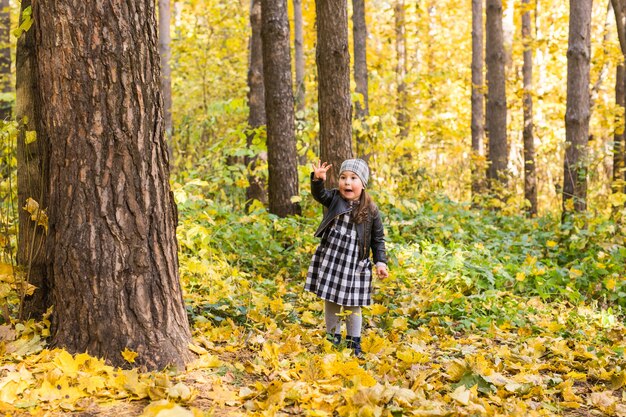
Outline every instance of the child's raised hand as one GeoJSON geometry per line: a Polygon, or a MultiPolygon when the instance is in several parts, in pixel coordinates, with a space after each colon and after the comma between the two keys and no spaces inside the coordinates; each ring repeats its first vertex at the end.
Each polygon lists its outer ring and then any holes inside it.
{"type": "Polygon", "coordinates": [[[329,163],[325,162],[318,161],[317,166],[316,164],[312,164],[313,171],[314,175],[314,179],[325,181],[327,172],[332,166],[332,164],[327,164],[329,163]]]}

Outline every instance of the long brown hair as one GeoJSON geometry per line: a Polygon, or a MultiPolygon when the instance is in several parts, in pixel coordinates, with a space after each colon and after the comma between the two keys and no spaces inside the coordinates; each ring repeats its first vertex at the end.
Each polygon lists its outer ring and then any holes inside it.
{"type": "Polygon", "coordinates": [[[369,215],[375,213],[377,208],[370,195],[369,195],[364,188],[359,199],[359,204],[355,208],[352,213],[352,218],[355,223],[360,224],[367,221],[369,215]]]}

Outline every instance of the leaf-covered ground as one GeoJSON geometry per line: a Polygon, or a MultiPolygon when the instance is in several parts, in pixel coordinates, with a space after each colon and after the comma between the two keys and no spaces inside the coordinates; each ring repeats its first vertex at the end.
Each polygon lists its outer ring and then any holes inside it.
{"type": "MultiPolygon", "coordinates": [[[[0,327],[0,411],[8,415],[54,415],[249,416],[626,416],[626,340],[620,305],[625,278],[622,230],[612,223],[560,226],[548,219],[534,221],[469,210],[445,201],[391,203],[385,208],[391,266],[391,278],[375,282],[374,305],[364,310],[363,359],[355,359],[347,348],[334,348],[324,337],[322,303],[302,288],[307,266],[317,241],[310,236],[319,218],[319,208],[305,205],[305,216],[281,220],[259,211],[242,217],[226,205],[200,197],[201,192],[190,185],[176,188],[182,220],[179,235],[182,279],[194,335],[192,349],[198,356],[185,370],[150,373],[112,368],[99,359],[46,348],[47,322],[32,322],[0,327]]],[[[119,352],[132,362],[132,352],[119,352]]]]}

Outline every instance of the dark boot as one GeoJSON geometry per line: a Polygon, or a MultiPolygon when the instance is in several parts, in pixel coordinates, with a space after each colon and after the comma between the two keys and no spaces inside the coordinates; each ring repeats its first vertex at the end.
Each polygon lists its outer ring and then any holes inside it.
{"type": "Polygon", "coordinates": [[[348,336],[346,338],[347,347],[353,350],[353,354],[358,358],[362,358],[363,356],[361,348],[361,338],[359,337],[348,336]]]}
{"type": "Polygon", "coordinates": [[[326,336],[328,341],[329,341],[335,346],[339,346],[341,343],[342,338],[341,334],[335,334],[327,333],[326,336]]]}

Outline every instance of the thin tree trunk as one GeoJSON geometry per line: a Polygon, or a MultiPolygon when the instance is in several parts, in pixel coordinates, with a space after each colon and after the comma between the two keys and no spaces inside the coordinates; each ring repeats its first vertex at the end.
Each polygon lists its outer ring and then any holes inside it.
{"type": "MultiPolygon", "coordinates": [[[[18,184],[18,207],[24,208],[29,197],[37,202],[41,212],[34,211],[35,219],[40,218],[44,224],[45,211],[48,206],[48,160],[47,139],[38,125],[41,116],[37,93],[38,89],[36,56],[35,51],[35,31],[39,29],[34,24],[30,29],[19,36],[17,40],[16,61],[16,117],[19,129],[17,144],[18,184]]],[[[31,215],[27,210],[19,209],[19,224],[17,262],[25,272],[28,282],[36,287],[33,294],[24,298],[22,303],[23,317],[40,319],[51,304],[50,284],[47,278],[47,267],[45,253],[45,245],[46,235],[44,226],[37,226],[38,222],[31,219],[31,215]]],[[[32,6],[30,0],[21,0],[21,12],[32,6]]]]}
{"type": "Polygon", "coordinates": [[[624,111],[626,107],[626,88],[625,84],[626,80],[625,64],[622,62],[617,66],[616,71],[615,99],[616,103],[622,110],[619,116],[620,121],[617,123],[618,129],[615,130],[614,134],[613,157],[613,171],[612,175],[613,187],[614,192],[626,192],[625,155],[625,142],[624,119],[625,118],[624,111]]]}
{"type": "Polygon", "coordinates": [[[503,42],[502,15],[502,0],[487,0],[486,15],[486,54],[487,78],[486,131],[488,138],[488,178],[492,181],[496,181],[502,184],[507,183],[506,174],[508,162],[507,123],[507,109],[505,85],[505,58],[503,42]]]}
{"type": "Polygon", "coordinates": [[[119,366],[127,365],[120,353],[126,349],[138,352],[135,365],[151,369],[182,365],[191,357],[188,348],[190,333],[179,280],[176,233],[176,207],[169,185],[168,151],[164,135],[157,32],[154,2],[147,0],[128,2],[106,1],[76,4],[67,0],[38,0],[33,10],[37,26],[36,44],[42,125],[50,142],[50,202],[47,251],[53,285],[53,345],[65,347],[71,352],[87,352],[119,366]],[[106,43],[93,41],[106,38],[106,43]]]}
{"type": "Polygon", "coordinates": [[[365,4],[365,0],[352,0],[353,10],[352,20],[353,22],[353,40],[354,62],[354,76],[356,87],[356,91],[361,97],[355,102],[355,112],[356,118],[361,119],[369,115],[368,79],[367,58],[367,33],[365,4]]]}
{"type": "Polygon", "coordinates": [[[265,85],[265,99],[267,123],[267,141],[269,172],[269,206],[270,212],[282,217],[300,213],[300,205],[291,200],[299,195],[295,135],[294,102],[292,84],[289,27],[286,0],[262,0],[262,17],[263,73],[265,85]]]}
{"type": "MultiPolygon", "coordinates": [[[[248,97],[249,116],[248,117],[248,130],[246,136],[247,148],[251,148],[255,140],[261,141],[263,136],[259,134],[258,128],[266,124],[265,103],[265,91],[263,75],[263,56],[261,30],[262,26],[261,13],[261,0],[251,0],[251,11],[250,15],[251,33],[249,44],[249,60],[248,83],[249,88],[248,97]]],[[[249,171],[248,179],[249,185],[246,191],[246,195],[248,202],[256,199],[266,205],[267,203],[267,194],[264,181],[254,173],[260,156],[256,155],[252,157],[248,156],[245,157],[245,164],[249,171]]]]}
{"type": "Polygon", "coordinates": [[[624,127],[626,118],[624,111],[626,107],[626,71],[625,67],[626,53],[626,3],[622,0],[611,0],[615,17],[619,43],[622,54],[622,62],[617,66],[616,73],[616,78],[615,95],[616,105],[620,106],[622,110],[620,117],[622,122],[617,124],[619,128],[614,135],[613,162],[613,189],[616,191],[626,192],[626,135],[624,131],[624,127]]]}
{"type": "Polygon", "coordinates": [[[164,129],[168,144],[170,160],[172,160],[172,99],[171,76],[171,44],[170,23],[171,15],[170,0],[159,0],[159,46],[161,69],[161,88],[163,100],[163,107],[164,129]]]}
{"type": "Polygon", "coordinates": [[[570,11],[569,34],[567,57],[567,96],[565,122],[566,128],[566,142],[564,166],[563,205],[563,216],[572,211],[581,212],[586,210],[588,136],[589,130],[590,108],[589,76],[590,72],[590,32],[592,8],[592,0],[570,0],[570,11]]]}
{"type": "Polygon", "coordinates": [[[534,136],[532,85],[533,59],[532,39],[531,30],[530,0],[523,0],[522,29],[522,37],[524,46],[523,59],[523,111],[524,125],[523,129],[524,159],[524,191],[525,199],[530,203],[526,211],[529,216],[537,216],[537,187],[535,157],[534,136]]]}
{"type": "Polygon", "coordinates": [[[297,117],[303,117],[305,109],[305,86],[304,82],[305,70],[304,44],[303,25],[303,21],[302,0],[293,0],[294,14],[294,39],[295,61],[296,91],[296,103],[297,117]]]}
{"type": "MultiPolygon", "coordinates": [[[[590,91],[590,117],[593,112],[596,104],[596,100],[605,79],[608,74],[610,60],[604,58],[596,80],[592,85],[590,91]]],[[[610,18],[613,13],[612,0],[608,0],[607,10],[605,15],[604,32],[602,43],[603,54],[606,56],[610,56],[609,45],[611,43],[612,31],[610,28],[610,18]]]]}
{"type": "Polygon", "coordinates": [[[472,61],[471,65],[472,81],[471,101],[472,109],[471,119],[472,151],[471,174],[472,182],[471,186],[472,196],[480,195],[484,190],[484,176],[485,174],[483,161],[485,156],[484,139],[485,130],[484,121],[484,83],[483,70],[484,48],[483,23],[483,0],[472,0],[472,61]]]}
{"type": "MultiPolygon", "coordinates": [[[[11,61],[10,38],[10,4],[9,0],[0,0],[0,91],[3,93],[8,93],[12,91],[11,84],[11,61]]],[[[10,100],[2,99],[0,102],[0,120],[9,120],[12,115],[11,103],[10,100]]]]}
{"type": "Polygon", "coordinates": [[[404,0],[396,0],[394,9],[396,42],[396,77],[397,93],[396,116],[399,132],[399,137],[404,138],[408,137],[410,119],[408,113],[408,98],[406,82],[407,68],[406,34],[405,21],[405,11],[404,0]]]}
{"type": "Polygon", "coordinates": [[[346,0],[316,0],[317,43],[316,58],[318,73],[318,111],[320,130],[320,159],[334,165],[327,175],[327,183],[330,188],[336,186],[341,163],[345,160],[353,157],[352,141],[350,78],[350,61],[348,43],[348,28],[347,5],[346,0]]]}

